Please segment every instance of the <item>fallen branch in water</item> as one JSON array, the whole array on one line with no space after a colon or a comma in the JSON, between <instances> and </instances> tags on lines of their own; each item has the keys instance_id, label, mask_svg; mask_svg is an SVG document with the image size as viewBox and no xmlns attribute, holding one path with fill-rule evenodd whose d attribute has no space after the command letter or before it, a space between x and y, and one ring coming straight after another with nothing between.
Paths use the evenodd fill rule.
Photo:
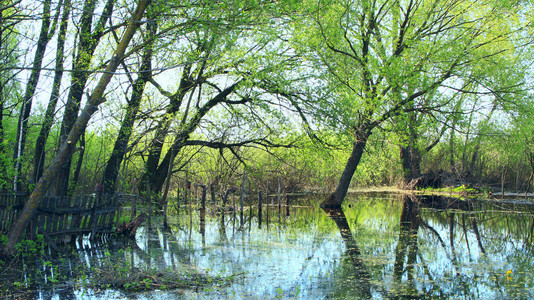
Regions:
<instances>
[{"instance_id":1,"label":"fallen branch in water","mask_svg":"<svg viewBox=\"0 0 534 300\"><path fill-rule=\"evenodd\" d=\"M135 237L136 232L138 228L146 219L146 214L142 213L133 220L127 223L124 223L117 228L117 232L120 234L124 235L128 235L130 237Z\"/></svg>"}]
</instances>

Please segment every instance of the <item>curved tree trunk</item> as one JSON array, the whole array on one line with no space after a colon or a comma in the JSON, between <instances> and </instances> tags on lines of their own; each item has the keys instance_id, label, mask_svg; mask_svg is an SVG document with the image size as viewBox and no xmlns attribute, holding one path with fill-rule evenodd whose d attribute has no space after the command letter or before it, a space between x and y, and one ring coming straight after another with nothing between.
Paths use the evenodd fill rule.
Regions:
<instances>
[{"instance_id":1,"label":"curved tree trunk","mask_svg":"<svg viewBox=\"0 0 534 300\"><path fill-rule=\"evenodd\" d=\"M160 162L163 145L169 131L172 119L178 111L187 92L191 90L194 86L190 79L191 73L191 64L187 64L182 72L182 77L177 92L169 97L169 102L170 102L165 114L158 124L156 129L156 133L149 146L149 152L145 167L145 171L144 180L150 180L156 173ZM153 189L158 191L161 189Z\"/></svg>"}]
</instances>

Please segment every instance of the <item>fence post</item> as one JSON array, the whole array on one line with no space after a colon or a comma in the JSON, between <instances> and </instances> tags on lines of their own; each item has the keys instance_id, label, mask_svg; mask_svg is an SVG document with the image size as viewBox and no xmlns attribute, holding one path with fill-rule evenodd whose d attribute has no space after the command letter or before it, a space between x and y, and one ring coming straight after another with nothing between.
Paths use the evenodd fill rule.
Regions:
<instances>
[{"instance_id":1,"label":"fence post","mask_svg":"<svg viewBox=\"0 0 534 300\"><path fill-rule=\"evenodd\" d=\"M243 209L244 211L244 201L246 190L245 192L246 176L245 170L243 173L242 191L242 193L240 203L240 209L241 207L240 216L240 222L241 226L243 224L244 214Z\"/></svg>"},{"instance_id":2,"label":"fence post","mask_svg":"<svg viewBox=\"0 0 534 300\"><path fill-rule=\"evenodd\" d=\"M286 216L290 216L290 198L289 194L288 194L284 195L286 196ZM284 194L285 194L285 190L284 189Z\"/></svg>"},{"instance_id":3,"label":"fence post","mask_svg":"<svg viewBox=\"0 0 534 300\"><path fill-rule=\"evenodd\" d=\"M262 194L261 190L259 190L258 195L258 226L261 230L262 218Z\"/></svg>"},{"instance_id":4,"label":"fence post","mask_svg":"<svg viewBox=\"0 0 534 300\"><path fill-rule=\"evenodd\" d=\"M281 222L281 180L279 176L278 181L278 204L279 220L279 226Z\"/></svg>"},{"instance_id":5,"label":"fence post","mask_svg":"<svg viewBox=\"0 0 534 300\"><path fill-rule=\"evenodd\" d=\"M151 230L151 222L152 212L152 208L151 189L150 184L147 180L148 199L148 221L147 219L148 226L148 230Z\"/></svg>"},{"instance_id":6,"label":"fence post","mask_svg":"<svg viewBox=\"0 0 534 300\"><path fill-rule=\"evenodd\" d=\"M95 198L92 210L91 218L92 222L91 240L94 239L96 231L97 219L96 211L98 206L101 199L102 193L104 189L104 188L103 184L99 183L98 182L95 186L95 188L96 198Z\"/></svg>"}]
</instances>

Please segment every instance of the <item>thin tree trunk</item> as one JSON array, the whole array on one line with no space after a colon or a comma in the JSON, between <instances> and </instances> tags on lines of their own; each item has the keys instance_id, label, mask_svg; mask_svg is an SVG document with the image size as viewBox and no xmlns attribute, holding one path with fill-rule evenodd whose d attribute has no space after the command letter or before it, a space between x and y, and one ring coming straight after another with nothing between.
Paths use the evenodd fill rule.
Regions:
<instances>
[{"instance_id":1,"label":"thin tree trunk","mask_svg":"<svg viewBox=\"0 0 534 300\"><path fill-rule=\"evenodd\" d=\"M167 220L167 216L168 194L170 186L170 183L172 171L172 165L169 165L164 191L161 202L162 206L163 204L164 220L164 228L167 229L169 228Z\"/></svg>"},{"instance_id":2,"label":"thin tree trunk","mask_svg":"<svg viewBox=\"0 0 534 300\"><path fill-rule=\"evenodd\" d=\"M70 187L69 188L69 193L71 193L75 191L77 183L78 183L79 177L83 163L85 151L85 131L83 131L80 140L80 146L78 152L79 152L78 159L74 173L72 183Z\"/></svg>"},{"instance_id":3,"label":"thin tree trunk","mask_svg":"<svg viewBox=\"0 0 534 300\"><path fill-rule=\"evenodd\" d=\"M227 96L234 92L238 84L237 82L219 93L200 108L191 118L188 123L184 123L181 130L176 134L172 147L173 151L168 151L156 171L149 177L151 182L151 188L155 191L161 191L162 188L165 181L167 171L169 164L173 164L176 156L183 147L190 136L198 126L201 120L213 107L222 102L226 101ZM238 103L245 103L245 101ZM144 175L147 176L148 172Z\"/></svg>"},{"instance_id":4,"label":"thin tree trunk","mask_svg":"<svg viewBox=\"0 0 534 300\"><path fill-rule=\"evenodd\" d=\"M86 84L90 74L90 64L97 46L104 33L105 26L112 13L115 0L108 0L104 8L100 18L93 32L92 27L94 13L97 1L91 0L86 0L84 4L79 33L80 39L77 48L78 52L73 67L73 71L71 77L71 83L62 122L60 138L60 144L65 142L69 133L73 127L77 119L81 101ZM56 194L64 196L67 192L71 163L71 157L67 157L60 171L57 176L56 187Z\"/></svg>"},{"instance_id":5,"label":"thin tree trunk","mask_svg":"<svg viewBox=\"0 0 534 300\"><path fill-rule=\"evenodd\" d=\"M42 126L36 142L34 158L34 169L32 179L37 182L41 176L43 171L45 160L45 146L53 123L56 107L59 97L59 93L63 74L64 52L64 48L71 6L70 0L65 0L64 7L57 44L56 61L54 78L52 86L52 90Z\"/></svg>"},{"instance_id":6,"label":"thin tree trunk","mask_svg":"<svg viewBox=\"0 0 534 300\"><path fill-rule=\"evenodd\" d=\"M78 140L85 129L93 113L97 111L99 105L105 101L103 97L106 88L123 58L125 52L138 27L150 0L139 0L136 8L128 23L126 30L112 57L93 92L82 112L76 121L65 142L61 146L56 156L50 165L43 173L42 177L37 183L34 189L19 216L8 233L7 238L7 243L0 246L0 255L13 255L16 251L15 246L21 239L42 198L57 175L66 159L70 157Z\"/></svg>"},{"instance_id":7,"label":"thin tree trunk","mask_svg":"<svg viewBox=\"0 0 534 300\"><path fill-rule=\"evenodd\" d=\"M33 99L39 79L44 55L48 43L51 37L49 32L51 23L50 14L51 0L45 0L43 6L43 16L41 28L33 63L32 70L26 88L20 112L18 123L16 141L13 156L14 166L13 191L16 192L20 191L21 185L22 157L24 153L25 144L28 132L28 120L30 115Z\"/></svg>"},{"instance_id":8,"label":"thin tree trunk","mask_svg":"<svg viewBox=\"0 0 534 300\"><path fill-rule=\"evenodd\" d=\"M8 183L7 172L7 167L5 155L6 150L4 146L5 135L4 131L3 122L3 112L4 108L3 89L3 83L0 78L0 191L7 189ZM1 35L0 40L1 42ZM1 43L0 46L1 48Z\"/></svg>"},{"instance_id":9,"label":"thin tree trunk","mask_svg":"<svg viewBox=\"0 0 534 300\"><path fill-rule=\"evenodd\" d=\"M336 189L321 205L322 208L340 208L343 201L347 193L353 176L364 152L368 139L372 132L372 128L367 124L362 124L357 129L355 136L356 140L353 144L353 148L344 170L340 178Z\"/></svg>"},{"instance_id":10,"label":"thin tree trunk","mask_svg":"<svg viewBox=\"0 0 534 300\"><path fill-rule=\"evenodd\" d=\"M150 178L156 173L160 162L163 145L170 128L171 120L178 111L183 101L185 94L195 86L190 82L191 65L187 64L184 68L177 92L169 97L169 105L165 114L160 122L158 123L155 135L150 144L145 170L145 178Z\"/></svg>"},{"instance_id":11,"label":"thin tree trunk","mask_svg":"<svg viewBox=\"0 0 534 300\"><path fill-rule=\"evenodd\" d=\"M7 190L9 181L7 173L7 163L6 150L4 144L5 138L5 134L3 124L4 105L5 101L4 92L4 85L8 82L4 82L3 76L0 76L0 191ZM4 36L4 28L0 27L0 51L2 51ZM0 10L0 26L4 25L4 12ZM8 57L5 57L6 62L8 61ZM7 36L6 39L7 42ZM0 52L1 53L5 52Z\"/></svg>"},{"instance_id":12,"label":"thin tree trunk","mask_svg":"<svg viewBox=\"0 0 534 300\"><path fill-rule=\"evenodd\" d=\"M126 109L126 115L122 121L118 136L115 142L112 153L106 165L102 181L104 188L104 193L109 194L115 192L116 183L120 166L128 149L128 142L133 131L133 128L147 82L151 76L151 71L152 66L151 62L153 51L152 45L150 45L145 48L139 73L139 76L134 83L131 98ZM155 22L148 22L147 26L149 33L149 39L156 35L157 25Z\"/></svg>"},{"instance_id":13,"label":"thin tree trunk","mask_svg":"<svg viewBox=\"0 0 534 300\"><path fill-rule=\"evenodd\" d=\"M466 173L466 178L473 178L475 165L478 160L479 152L481 146L482 140L482 131L484 126L490 121L493 114L497 107L497 106L496 102L494 104L491 111L490 112L486 117L478 131L478 133L475 139L475 146L472 155L470 163Z\"/></svg>"},{"instance_id":14,"label":"thin tree trunk","mask_svg":"<svg viewBox=\"0 0 534 300\"><path fill-rule=\"evenodd\" d=\"M455 167L454 150L454 138L455 134L456 118L454 118L453 121L451 128L450 138L449 143L449 162L450 170L454 175L455 171Z\"/></svg>"}]
</instances>

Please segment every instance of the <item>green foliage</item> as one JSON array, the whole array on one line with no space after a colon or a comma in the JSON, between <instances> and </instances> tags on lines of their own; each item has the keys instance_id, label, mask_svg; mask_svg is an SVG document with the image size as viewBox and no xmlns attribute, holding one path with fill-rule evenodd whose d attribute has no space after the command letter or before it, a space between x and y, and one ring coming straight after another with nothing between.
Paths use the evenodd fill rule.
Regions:
<instances>
[{"instance_id":1,"label":"green foliage","mask_svg":"<svg viewBox=\"0 0 534 300\"><path fill-rule=\"evenodd\" d=\"M119 122L123 118L144 47L152 47L153 84L149 84L143 96L140 116L134 126L126 157L121 166L118 191L134 192L144 171L149 146L159 125L168 122L170 134L164 138L162 157L188 125L198 122L187 135L186 141L235 144L248 141L251 147L234 146L219 150L196 144L180 148L174 166L171 190L188 180L198 183L215 183L220 190L239 185L243 171L247 173L253 189L277 186L278 177L282 179L286 191L310 190L331 191L337 183L352 147L358 126L368 122L374 129L354 178L352 187L394 185L402 176L398 146L410 146L422 153L421 170L426 171L447 170L462 177L472 164L469 160L480 146L480 157L474 161L476 177L493 184L515 176L525 182L529 175L528 153L532 152L532 114L525 111L529 104L525 92L532 52L527 46L532 15L514 1L473 1L439 0L409 1L273 1L255 0L203 1L153 1L150 14L159 27L154 43L141 44L149 37L144 23L115 80L86 134L81 175L72 193L92 193L95 183L99 182L117 136ZM17 45L29 43L23 35L11 35L1 41L0 56L3 67L1 71L2 92L5 135L0 164L7 167L0 186L7 186L13 173L12 149L17 127L21 83L13 77L16 68L32 58L18 59ZM115 47L110 36L87 61L86 71L100 70ZM233 83L239 83L234 92L204 114L199 113L212 98ZM61 125L57 120L46 146L47 153L57 153L57 138ZM183 94L179 104L170 104L169 95L178 96L183 72L185 81L195 86ZM22 164L26 179L32 173L33 151L26 151ZM41 124L45 103L31 113L30 124ZM3 23L3 34L20 32L24 25ZM31 125L27 145L34 145L39 127ZM24 6L3 10L3 17L26 11ZM37 98L48 93L48 86L38 87ZM74 167L82 152L79 147L72 158ZM80 38L69 33L66 40L71 43ZM441 138L440 143L427 152L426 147ZM451 167L446 158L456 158L457 164ZM93 86L98 76L90 76L89 86ZM515 116L511 123L495 121ZM523 182L507 183L525 189ZM46 166L52 161L54 155L47 155ZM177 105L176 111L168 113L170 105ZM27 182L25 189L30 191L34 187ZM447 136L455 149L449 150ZM229 102L247 99L246 103ZM502 141L508 151L502 151ZM317 142L315 136L326 143Z\"/></svg>"}]
</instances>

